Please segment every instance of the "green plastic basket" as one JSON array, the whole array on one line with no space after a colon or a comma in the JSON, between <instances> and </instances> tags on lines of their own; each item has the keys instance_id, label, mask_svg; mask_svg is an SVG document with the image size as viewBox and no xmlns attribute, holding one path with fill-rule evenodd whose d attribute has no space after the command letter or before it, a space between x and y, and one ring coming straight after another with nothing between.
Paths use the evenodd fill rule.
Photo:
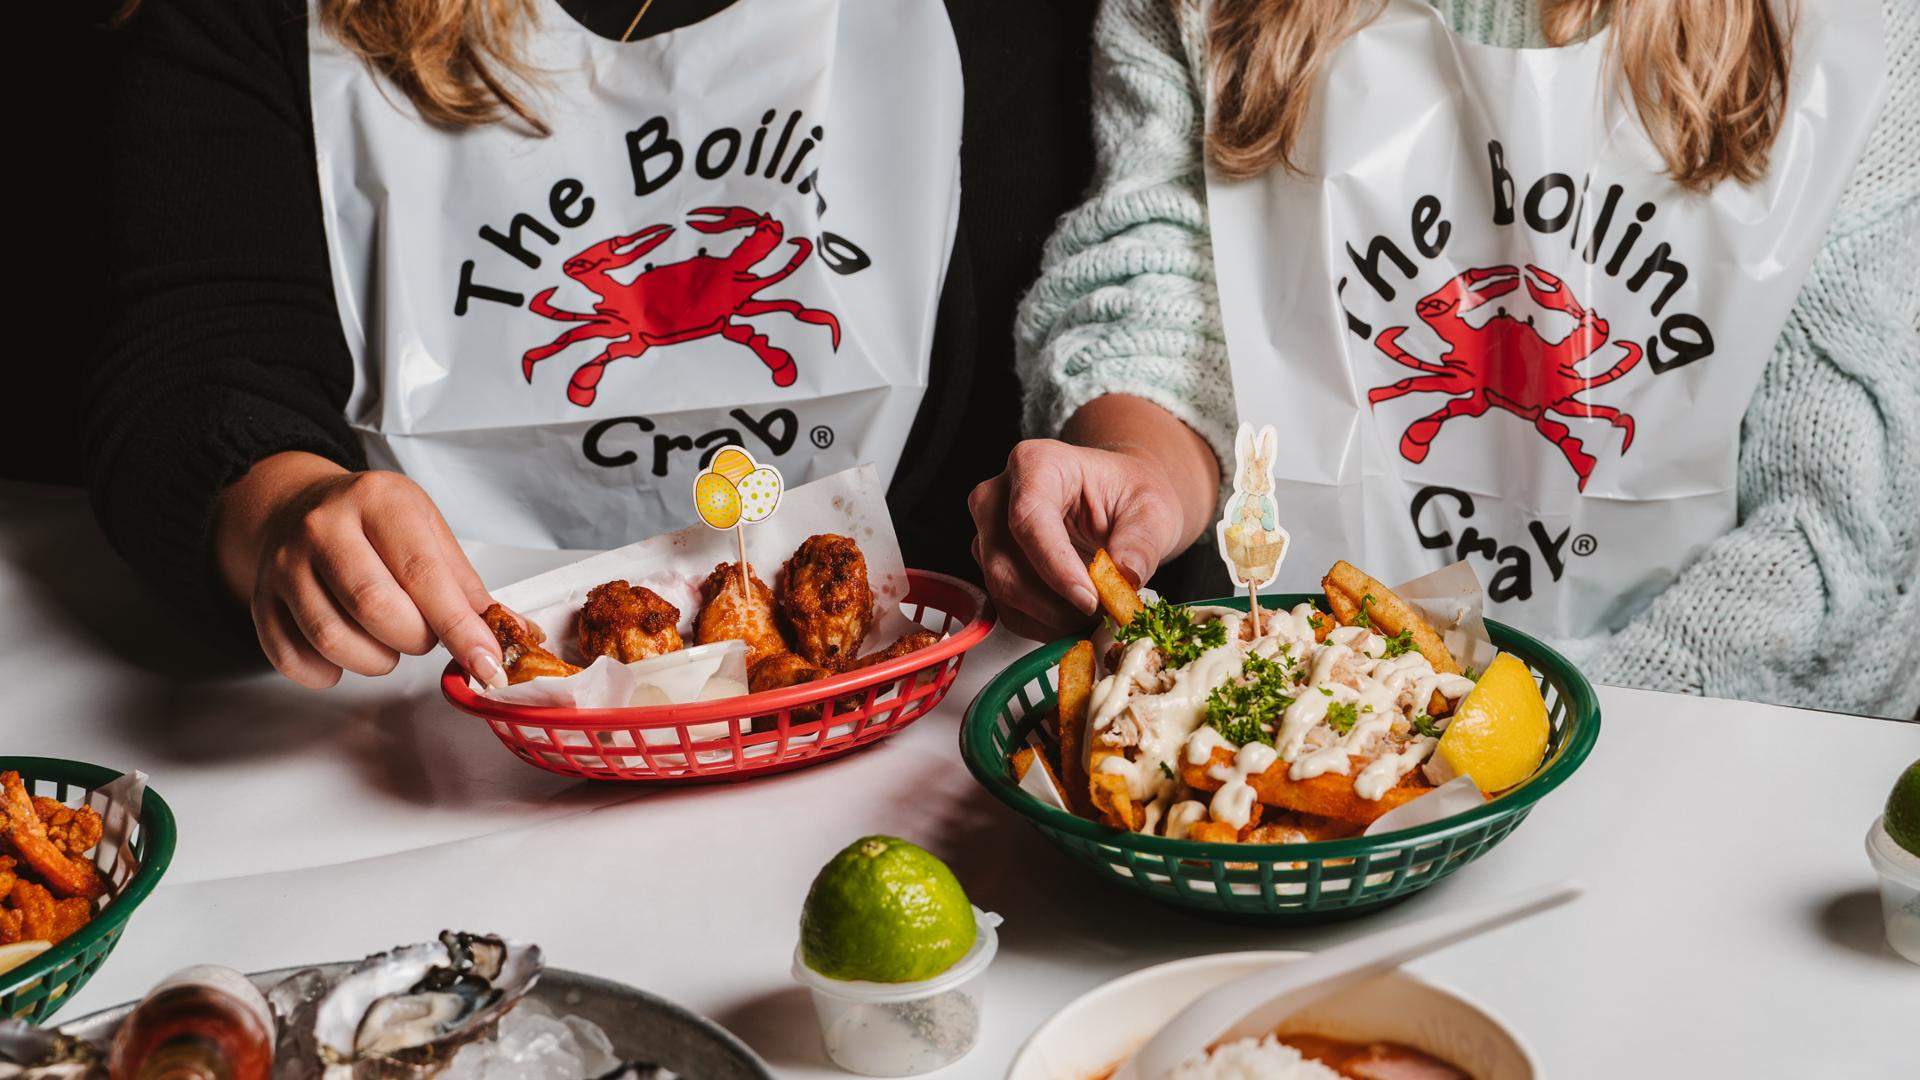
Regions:
<instances>
[{"instance_id":1,"label":"green plastic basket","mask_svg":"<svg viewBox=\"0 0 1920 1080\"><path fill-rule=\"evenodd\" d=\"M109 885L110 899L85 927L23 965L0 976L0 1017L43 1024L93 976L117 943L133 911L155 887L171 860L176 840L175 818L162 798L150 788L145 791L138 821L130 831L128 841L137 861L137 870L125 877L117 863L102 870ZM52 797L70 805L120 777L120 773L98 765L53 758L0 755L0 772L18 771L32 794Z\"/></svg>"},{"instance_id":2,"label":"green plastic basket","mask_svg":"<svg viewBox=\"0 0 1920 1080\"><path fill-rule=\"evenodd\" d=\"M1540 683L1552 726L1547 756L1531 778L1483 806L1426 826L1372 836L1292 845L1221 844L1169 839L1117 830L1048 805L1019 788L1011 777L1010 758L1037 725L1054 746L1054 731L1040 720L1054 704L1058 660L1077 639L1063 639L1030 651L987 684L968 708L960 733L962 757L977 780L1054 843L1111 882L1169 904L1223 917L1273 924L1313 922L1370 911L1433 884L1492 848L1523 821L1534 804L1568 778L1584 761L1597 739L1601 716L1591 685L1567 660L1541 642L1513 628L1487 620L1492 643L1524 661ZM1264 602L1287 608L1319 597L1298 594L1263 597ZM1203 602L1246 609L1245 596Z\"/></svg>"}]
</instances>

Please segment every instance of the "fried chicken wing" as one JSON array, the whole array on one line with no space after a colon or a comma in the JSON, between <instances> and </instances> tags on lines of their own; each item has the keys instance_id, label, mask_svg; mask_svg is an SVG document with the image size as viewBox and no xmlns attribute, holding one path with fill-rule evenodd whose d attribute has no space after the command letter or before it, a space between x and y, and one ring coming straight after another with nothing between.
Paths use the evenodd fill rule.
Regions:
<instances>
[{"instance_id":1,"label":"fried chicken wing","mask_svg":"<svg viewBox=\"0 0 1920 1080\"><path fill-rule=\"evenodd\" d=\"M504 665L510 684L522 683L541 676L565 676L579 673L580 668L561 659L541 646L546 636L538 627L525 624L512 612L500 604L493 604L482 613L483 619L494 634L502 649Z\"/></svg>"},{"instance_id":2,"label":"fried chicken wing","mask_svg":"<svg viewBox=\"0 0 1920 1080\"><path fill-rule=\"evenodd\" d=\"M615 580L592 588L581 611L579 630L579 646L587 656L610 656L624 663L631 663L681 649L684 644L677 629L680 613L678 608L648 588L631 585L624 580Z\"/></svg>"},{"instance_id":3,"label":"fried chicken wing","mask_svg":"<svg viewBox=\"0 0 1920 1080\"><path fill-rule=\"evenodd\" d=\"M764 658L751 666L749 673L750 691L756 693L798 685L826 677L832 673L791 652L780 652Z\"/></svg>"},{"instance_id":4,"label":"fried chicken wing","mask_svg":"<svg viewBox=\"0 0 1920 1080\"><path fill-rule=\"evenodd\" d=\"M779 607L792 633L794 651L819 665L835 671L843 670L854 661L874 618L874 601L865 559L857 544L849 537L833 534L809 536L786 563L779 585Z\"/></svg>"},{"instance_id":5,"label":"fried chicken wing","mask_svg":"<svg viewBox=\"0 0 1920 1080\"><path fill-rule=\"evenodd\" d=\"M742 640L749 646L749 669L770 657L791 651L775 616L773 591L754 573L750 563L746 568L747 589L743 593L739 563L719 563L700 587L703 604L696 627L697 640L702 644L726 640Z\"/></svg>"},{"instance_id":6,"label":"fried chicken wing","mask_svg":"<svg viewBox=\"0 0 1920 1080\"><path fill-rule=\"evenodd\" d=\"M941 635L925 629L908 632L887 647L862 657L848 665L846 670L851 671L874 666L909 654L931 646L941 640Z\"/></svg>"}]
</instances>

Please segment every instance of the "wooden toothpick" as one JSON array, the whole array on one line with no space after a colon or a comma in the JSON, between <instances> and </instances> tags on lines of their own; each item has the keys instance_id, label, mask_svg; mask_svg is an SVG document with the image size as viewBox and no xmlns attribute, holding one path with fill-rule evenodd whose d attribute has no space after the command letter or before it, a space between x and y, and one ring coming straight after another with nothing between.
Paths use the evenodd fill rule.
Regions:
<instances>
[{"instance_id":1,"label":"wooden toothpick","mask_svg":"<svg viewBox=\"0 0 1920 1080\"><path fill-rule=\"evenodd\" d=\"M749 586L747 555L745 540L744 523L737 523L735 529L738 541L739 559L738 565L739 575L743 598L751 599L752 595Z\"/></svg>"}]
</instances>

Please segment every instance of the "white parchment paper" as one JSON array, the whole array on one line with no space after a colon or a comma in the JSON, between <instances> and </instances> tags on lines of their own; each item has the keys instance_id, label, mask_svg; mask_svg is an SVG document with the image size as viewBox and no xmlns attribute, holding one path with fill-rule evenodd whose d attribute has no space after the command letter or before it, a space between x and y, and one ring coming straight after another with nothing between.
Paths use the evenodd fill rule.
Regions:
<instances>
[{"instance_id":1,"label":"white parchment paper","mask_svg":"<svg viewBox=\"0 0 1920 1080\"><path fill-rule=\"evenodd\" d=\"M1483 613L1485 599L1483 589L1475 571L1464 559L1395 587L1393 591L1410 604L1416 607L1440 635L1463 671L1483 671L1497 654L1486 629Z\"/></svg>"},{"instance_id":2,"label":"white parchment paper","mask_svg":"<svg viewBox=\"0 0 1920 1080\"><path fill-rule=\"evenodd\" d=\"M698 524L609 551L496 590L493 597L544 630L549 650L577 665L584 660L576 645L577 617L590 589L609 581L621 580L651 589L681 610L679 631L690 640L700 608L699 586L718 564L739 559L736 534ZM872 466L862 465L786 491L777 514L745 529L748 560L762 580L773 586L784 562L807 537L828 532L853 537L865 555L877 613L861 653L880 649L916 627L900 610L909 582L885 501L885 490ZM614 708L718 699L747 692L746 647L740 642L720 642L628 664L600 656L575 676L538 678L494 691L470 680L473 690L491 698L525 704L587 708Z\"/></svg>"}]
</instances>

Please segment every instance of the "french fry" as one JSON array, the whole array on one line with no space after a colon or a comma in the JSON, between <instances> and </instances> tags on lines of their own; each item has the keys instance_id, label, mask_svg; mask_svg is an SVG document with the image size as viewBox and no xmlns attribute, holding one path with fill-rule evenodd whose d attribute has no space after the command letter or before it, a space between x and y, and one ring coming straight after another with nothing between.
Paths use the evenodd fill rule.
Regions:
<instances>
[{"instance_id":1,"label":"french fry","mask_svg":"<svg viewBox=\"0 0 1920 1080\"><path fill-rule=\"evenodd\" d=\"M1116 627L1125 627L1144 606L1135 585L1103 549L1098 549L1087 568L1103 610Z\"/></svg>"},{"instance_id":2,"label":"french fry","mask_svg":"<svg viewBox=\"0 0 1920 1080\"><path fill-rule=\"evenodd\" d=\"M1278 760L1264 772L1246 779L1260 803L1349 824L1365 825L1394 808L1431 790L1418 770L1409 773L1378 800L1361 799L1354 791L1352 777L1330 773L1297 782L1289 777L1290 763ZM1198 765L1182 762L1181 779L1196 791L1212 792L1222 784L1208 773L1215 767L1231 767L1233 753L1217 747L1209 761ZM1351 758L1351 769L1357 773L1366 763L1365 758Z\"/></svg>"},{"instance_id":3,"label":"french fry","mask_svg":"<svg viewBox=\"0 0 1920 1080\"><path fill-rule=\"evenodd\" d=\"M1096 750L1089 762L1091 769L1088 786L1088 793L1095 816L1103 823L1111 827L1128 831L1138 831L1144 823L1144 814L1140 806L1131 798L1125 777L1112 773L1102 773L1098 768L1101 761L1119 752L1110 750Z\"/></svg>"},{"instance_id":4,"label":"french fry","mask_svg":"<svg viewBox=\"0 0 1920 1080\"><path fill-rule=\"evenodd\" d=\"M1082 640L1069 649L1060 661L1057 693L1058 711L1058 734L1062 787L1070 806L1076 813L1085 814L1089 807L1090 791L1086 760L1088 710L1094 678L1094 650L1091 641Z\"/></svg>"},{"instance_id":5,"label":"french fry","mask_svg":"<svg viewBox=\"0 0 1920 1080\"><path fill-rule=\"evenodd\" d=\"M1015 783L1021 782L1036 763L1045 770L1055 789L1065 796L1066 788L1062 783L1060 774L1046 753L1038 734L1029 734L1028 745L1015 752L1011 761Z\"/></svg>"},{"instance_id":6,"label":"french fry","mask_svg":"<svg viewBox=\"0 0 1920 1080\"><path fill-rule=\"evenodd\" d=\"M1416 610L1381 583L1345 561L1336 562L1322 581L1331 606L1337 604L1336 593L1340 594L1353 605L1354 616L1340 620L1349 626L1358 616L1362 600L1373 625L1389 637L1410 629L1415 647L1437 671L1458 675L1460 668L1439 635Z\"/></svg>"},{"instance_id":7,"label":"french fry","mask_svg":"<svg viewBox=\"0 0 1920 1080\"><path fill-rule=\"evenodd\" d=\"M1343 625L1353 625L1363 611L1377 630L1389 637L1410 630L1414 646L1439 673L1460 674L1460 667L1440 636L1414 608L1381 583L1345 561L1336 561L1322 582L1330 605ZM1432 696L1426 712L1435 717L1448 715L1453 707L1437 690ZM1352 615L1342 614L1343 607L1351 611Z\"/></svg>"},{"instance_id":8,"label":"french fry","mask_svg":"<svg viewBox=\"0 0 1920 1080\"><path fill-rule=\"evenodd\" d=\"M1229 823L1208 820L1196 823L1189 827L1186 834L1187 839L1204 843L1241 843L1241 831Z\"/></svg>"},{"instance_id":9,"label":"french fry","mask_svg":"<svg viewBox=\"0 0 1920 1080\"><path fill-rule=\"evenodd\" d=\"M1334 620L1341 625L1353 625L1360 611L1356 600L1340 589L1330 585L1331 578L1324 578L1323 582L1329 609Z\"/></svg>"},{"instance_id":10,"label":"french fry","mask_svg":"<svg viewBox=\"0 0 1920 1080\"><path fill-rule=\"evenodd\" d=\"M1351 837L1362 831L1360 825L1290 812L1280 812L1274 819L1251 830L1243 839L1248 843L1271 844L1298 844Z\"/></svg>"}]
</instances>

